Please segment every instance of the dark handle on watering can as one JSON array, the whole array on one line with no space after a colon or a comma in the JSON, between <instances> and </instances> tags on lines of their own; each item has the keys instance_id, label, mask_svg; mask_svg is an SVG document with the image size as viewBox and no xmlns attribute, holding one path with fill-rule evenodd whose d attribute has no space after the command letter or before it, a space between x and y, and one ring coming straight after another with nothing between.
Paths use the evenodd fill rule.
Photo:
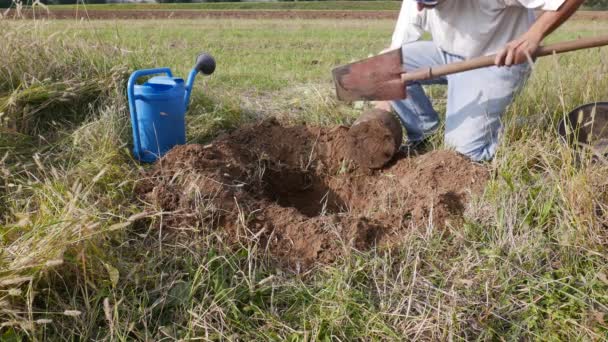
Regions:
<instances>
[{"instance_id":1,"label":"dark handle on watering can","mask_svg":"<svg viewBox=\"0 0 608 342\"><path fill-rule=\"evenodd\" d=\"M199 72L205 75L211 75L215 71L216 65L215 59L210 55L206 53L202 53L197 56L196 62L194 67L191 71L188 77L186 85L185 105L187 110L189 108L190 98L194 82L195 77Z\"/></svg>"},{"instance_id":2,"label":"dark handle on watering can","mask_svg":"<svg viewBox=\"0 0 608 342\"><path fill-rule=\"evenodd\" d=\"M195 69L205 75L210 75L215 71L216 65L215 59L210 55L206 53L201 53L197 58L195 66Z\"/></svg>"},{"instance_id":3,"label":"dark handle on watering can","mask_svg":"<svg viewBox=\"0 0 608 342\"><path fill-rule=\"evenodd\" d=\"M130 77L128 81L127 92L132 126L134 145L138 152L137 159L141 160L143 152L141 148L139 133L138 120L135 103L134 87L137 80L142 77L151 75L156 74L161 74L166 73L169 77L173 77L171 70L168 68L157 68L153 69L136 70Z\"/></svg>"}]
</instances>

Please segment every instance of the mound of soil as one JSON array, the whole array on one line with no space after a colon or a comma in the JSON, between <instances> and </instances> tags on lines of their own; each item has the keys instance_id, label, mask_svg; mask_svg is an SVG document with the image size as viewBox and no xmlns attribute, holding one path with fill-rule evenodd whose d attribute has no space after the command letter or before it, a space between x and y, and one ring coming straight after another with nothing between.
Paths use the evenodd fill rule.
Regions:
<instances>
[{"instance_id":1,"label":"mound of soil","mask_svg":"<svg viewBox=\"0 0 608 342\"><path fill-rule=\"evenodd\" d=\"M486 169L453 152L436 150L417 157L399 156L390 167L372 172L357 167L349 158L346 145L348 128L343 126L328 128L305 126L283 127L276 120L270 119L257 124L249 125L218 138L210 145L185 145L174 148L156 164L136 191L146 201L154 204L166 213L162 225L176 231L183 228L214 229L230 244L259 243L277 263L297 271L306 269L316 263L329 263L353 249L367 250L375 246L386 247L397 245L406 231L431 224L439 228L461 217L471 194L480 194L488 176Z\"/></svg>"}]
</instances>

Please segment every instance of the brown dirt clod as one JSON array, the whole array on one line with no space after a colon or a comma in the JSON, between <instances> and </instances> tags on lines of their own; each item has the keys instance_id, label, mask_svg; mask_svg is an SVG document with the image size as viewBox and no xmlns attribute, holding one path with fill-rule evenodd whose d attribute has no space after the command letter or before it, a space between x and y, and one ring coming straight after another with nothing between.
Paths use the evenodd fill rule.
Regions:
<instances>
[{"instance_id":1,"label":"brown dirt clod","mask_svg":"<svg viewBox=\"0 0 608 342\"><path fill-rule=\"evenodd\" d=\"M184 236L183 228L188 228L185 234L215 232L230 246L249 245L254 241L278 265L297 271L305 270L318 263L330 263L354 250L365 251L374 247L387 248L398 246L408 232L418 226L432 225L441 228L454 219L461 218L471 194L480 194L489 173L484 167L470 162L462 156L450 151L433 151L418 157L398 156L390 167L372 172L359 168L348 158L348 127L325 128L310 126L283 126L272 118L255 124L247 125L231 133L222 135L208 145L184 145L175 147L153 166L136 190L139 196L163 211L163 226L170 236Z\"/></svg>"},{"instance_id":2,"label":"brown dirt clod","mask_svg":"<svg viewBox=\"0 0 608 342\"><path fill-rule=\"evenodd\" d=\"M400 123L396 117L391 113L380 109L373 109L364 112L353 124L348 132L349 154L352 159L360 166L372 169L378 169L384 166L393 158L400 148L402 141L402 128Z\"/></svg>"}]
</instances>

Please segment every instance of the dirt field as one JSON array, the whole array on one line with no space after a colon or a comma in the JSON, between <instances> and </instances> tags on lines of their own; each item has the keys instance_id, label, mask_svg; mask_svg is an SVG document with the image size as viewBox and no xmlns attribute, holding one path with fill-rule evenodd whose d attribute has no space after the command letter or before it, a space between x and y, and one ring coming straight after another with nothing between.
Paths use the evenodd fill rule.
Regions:
<instances>
[{"instance_id":1,"label":"dirt field","mask_svg":"<svg viewBox=\"0 0 608 342\"><path fill-rule=\"evenodd\" d=\"M69 19L81 18L96 19L184 19L207 18L239 18L250 19L254 18L265 19L397 19L398 11L339 11L295 10L93 10L53 9L48 12L40 10L36 11L36 18ZM608 19L608 11L579 11L575 14L574 19L581 20L603 20ZM30 18L34 15L32 11L24 11L23 16ZM14 18L16 14L14 11L8 11L7 18Z\"/></svg>"},{"instance_id":2,"label":"dirt field","mask_svg":"<svg viewBox=\"0 0 608 342\"><path fill-rule=\"evenodd\" d=\"M198 228L197 234L204 234L206 229L220 229L225 241L238 246L260 243L269 253L273 261L297 272L319 263L331 263L352 248L363 252L377 245L382 248L397 247L412 230L430 224L438 229L458 223L471 196L481 192L489 175L486 168L450 151L434 151L416 156L401 155L386 170L374 171L359 168L349 161L346 145L348 127L323 128L311 126L282 127L276 120L270 119L258 124L253 124L221 137L208 146L196 145L178 146L168 153L145 178L138 191L142 198L168 214L163 219L163 226L178 232L187 227Z\"/></svg>"},{"instance_id":3,"label":"dirt field","mask_svg":"<svg viewBox=\"0 0 608 342\"><path fill-rule=\"evenodd\" d=\"M36 16L40 18L49 17L55 19L72 19L76 18L103 19L185 19L208 18L281 19L396 19L399 12L387 11L321 11L299 10L210 10L206 11L196 10L121 10L117 11L111 10L89 10L87 11L67 9L52 9L48 15L45 11L36 11ZM32 17L32 11L24 11L25 17ZM14 11L8 14L9 19L15 15Z\"/></svg>"}]
</instances>

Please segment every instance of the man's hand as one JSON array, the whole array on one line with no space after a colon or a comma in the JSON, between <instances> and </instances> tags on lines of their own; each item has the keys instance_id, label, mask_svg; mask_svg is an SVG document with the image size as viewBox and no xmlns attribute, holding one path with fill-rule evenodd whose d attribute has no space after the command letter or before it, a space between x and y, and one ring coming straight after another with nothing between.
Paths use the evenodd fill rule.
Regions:
<instances>
[{"instance_id":1,"label":"man's hand","mask_svg":"<svg viewBox=\"0 0 608 342\"><path fill-rule=\"evenodd\" d=\"M529 30L517 39L508 43L502 50L497 53L495 60L496 66L508 66L525 62L530 58L534 58L534 55L539 47L541 41L569 18L585 0L565 0L557 11L546 11L540 15Z\"/></svg>"},{"instance_id":2,"label":"man's hand","mask_svg":"<svg viewBox=\"0 0 608 342\"><path fill-rule=\"evenodd\" d=\"M535 33L534 31L530 30L522 35L518 38L510 42L500 51L496 55L494 63L498 66L509 66L522 63L533 60L536 52L538 49L543 38L542 34Z\"/></svg>"}]
</instances>

